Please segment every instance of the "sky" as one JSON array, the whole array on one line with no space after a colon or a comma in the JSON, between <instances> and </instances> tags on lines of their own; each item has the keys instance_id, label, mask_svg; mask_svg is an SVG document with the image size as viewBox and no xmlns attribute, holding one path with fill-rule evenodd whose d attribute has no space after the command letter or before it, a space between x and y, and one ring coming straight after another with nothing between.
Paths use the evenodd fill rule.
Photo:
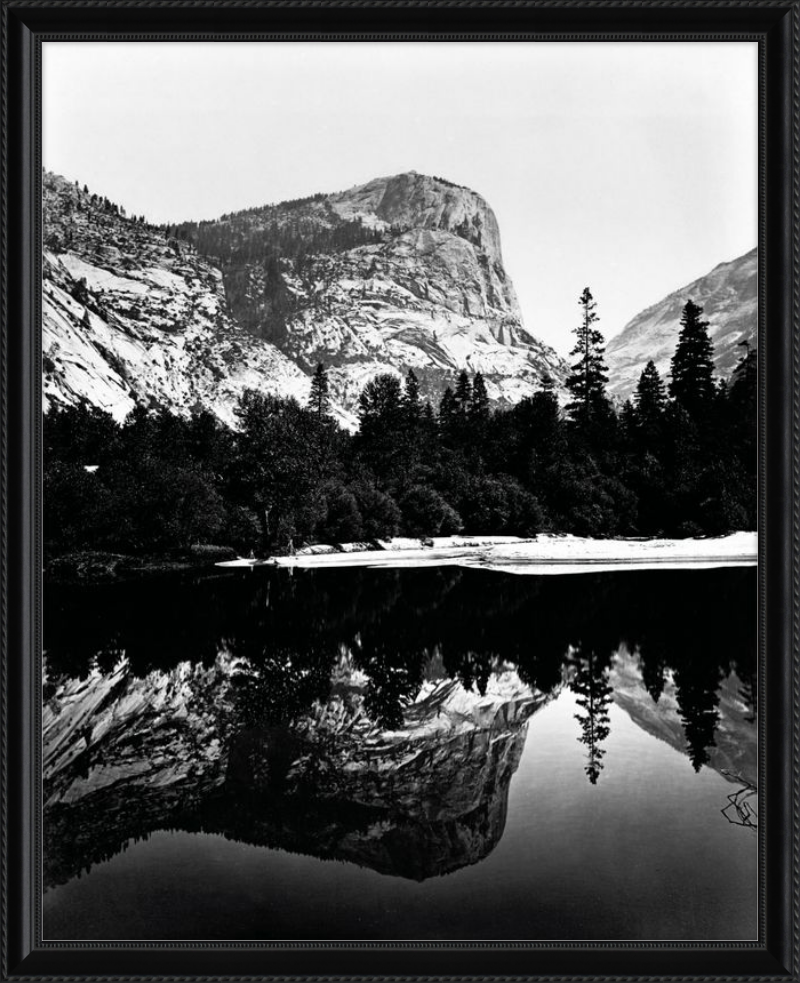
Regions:
<instances>
[{"instance_id":1,"label":"sky","mask_svg":"<svg viewBox=\"0 0 800 983\"><path fill-rule=\"evenodd\" d=\"M210 218L248 207L352 187L372 179L411 170L443 177L481 193L499 221L505 266L516 287L526 327L566 356L579 320L578 296L586 285L592 290L605 339L615 336L634 315L681 286L755 247L757 240L757 44L751 42L44 42L43 47L43 165L157 223Z\"/></svg>"}]
</instances>

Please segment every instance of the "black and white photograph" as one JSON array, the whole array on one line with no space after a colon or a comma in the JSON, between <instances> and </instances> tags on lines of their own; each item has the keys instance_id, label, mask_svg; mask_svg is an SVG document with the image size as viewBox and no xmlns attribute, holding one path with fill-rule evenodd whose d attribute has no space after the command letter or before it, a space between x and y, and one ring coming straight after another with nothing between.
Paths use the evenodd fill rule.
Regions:
<instances>
[{"instance_id":1,"label":"black and white photograph","mask_svg":"<svg viewBox=\"0 0 800 983\"><path fill-rule=\"evenodd\" d=\"M759 940L759 774L759 348L759 50L755 41L223 41L43 41L41 51L41 355L42 467L41 938L54 942L305 941L744 943Z\"/></svg>"}]
</instances>

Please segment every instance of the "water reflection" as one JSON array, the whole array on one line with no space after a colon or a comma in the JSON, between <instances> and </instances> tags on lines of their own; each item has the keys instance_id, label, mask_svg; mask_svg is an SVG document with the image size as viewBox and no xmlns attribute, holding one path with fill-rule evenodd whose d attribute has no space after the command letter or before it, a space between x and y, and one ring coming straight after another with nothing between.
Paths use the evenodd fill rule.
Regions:
<instances>
[{"instance_id":1,"label":"water reflection","mask_svg":"<svg viewBox=\"0 0 800 983\"><path fill-rule=\"evenodd\" d=\"M591 783L596 785L602 766L602 759L606 753L602 745L610 733L609 707L612 701L613 688L608 685L609 659L601 659L594 650L590 650L582 657L580 647L574 657L577 668L571 682L571 688L577 695L577 705L584 711L575 715L575 719L579 722L581 730L580 742L587 746L587 762L585 771Z\"/></svg>"},{"instance_id":2,"label":"water reflection","mask_svg":"<svg viewBox=\"0 0 800 983\"><path fill-rule=\"evenodd\" d=\"M361 864L386 874L421 880L477 862L494 849L504 831L509 784L520 760L529 720L566 685L576 696L575 739L586 747L585 774L591 784L601 783L613 700L642 728L684 752L696 772L705 764L735 782L756 784L755 576L753 570L684 571L539 578L445 568L407 571L302 571L290 579L284 571L85 589L48 589L46 601L46 670L44 724L45 818L45 883L60 884L154 829L220 832L234 840Z\"/></svg>"}]
</instances>

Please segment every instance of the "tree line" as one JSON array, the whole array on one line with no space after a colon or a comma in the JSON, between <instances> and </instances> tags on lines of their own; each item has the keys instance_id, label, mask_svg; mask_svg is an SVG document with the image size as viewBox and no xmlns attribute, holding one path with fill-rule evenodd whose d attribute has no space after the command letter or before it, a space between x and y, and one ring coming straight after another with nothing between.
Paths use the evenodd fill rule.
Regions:
<instances>
[{"instance_id":1,"label":"tree line","mask_svg":"<svg viewBox=\"0 0 800 983\"><path fill-rule=\"evenodd\" d=\"M491 410L485 377L461 372L435 406L421 397L418 376L381 374L365 385L358 402L359 428L351 435L331 415L331 394L326 367L318 365L305 407L293 399L246 391L237 405L238 429L228 429L207 411L182 419L165 410L135 409L122 425L88 404L49 412L44 423L44 539L48 556L83 549L143 553L185 548L196 543L222 544L257 553L288 552L306 543L368 541L399 535L422 537L460 533L533 535L546 530L588 536L694 536L756 528L757 436L757 354L747 343L730 381L714 377L713 348L701 307L687 300L668 384L651 361L645 366L632 399L617 408L608 394L603 341L594 300L588 288L582 293L566 406L560 406L552 380L511 408Z\"/></svg>"}]
</instances>

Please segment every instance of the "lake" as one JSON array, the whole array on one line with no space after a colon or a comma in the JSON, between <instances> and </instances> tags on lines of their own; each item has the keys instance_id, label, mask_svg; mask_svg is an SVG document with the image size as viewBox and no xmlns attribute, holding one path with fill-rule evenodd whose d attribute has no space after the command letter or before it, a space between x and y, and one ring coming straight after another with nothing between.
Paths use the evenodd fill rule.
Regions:
<instances>
[{"instance_id":1,"label":"lake","mask_svg":"<svg viewBox=\"0 0 800 983\"><path fill-rule=\"evenodd\" d=\"M43 938L47 939L755 940L758 926L757 576L754 568L529 576L444 567L430 569L254 570L88 587L45 586Z\"/></svg>"}]
</instances>

